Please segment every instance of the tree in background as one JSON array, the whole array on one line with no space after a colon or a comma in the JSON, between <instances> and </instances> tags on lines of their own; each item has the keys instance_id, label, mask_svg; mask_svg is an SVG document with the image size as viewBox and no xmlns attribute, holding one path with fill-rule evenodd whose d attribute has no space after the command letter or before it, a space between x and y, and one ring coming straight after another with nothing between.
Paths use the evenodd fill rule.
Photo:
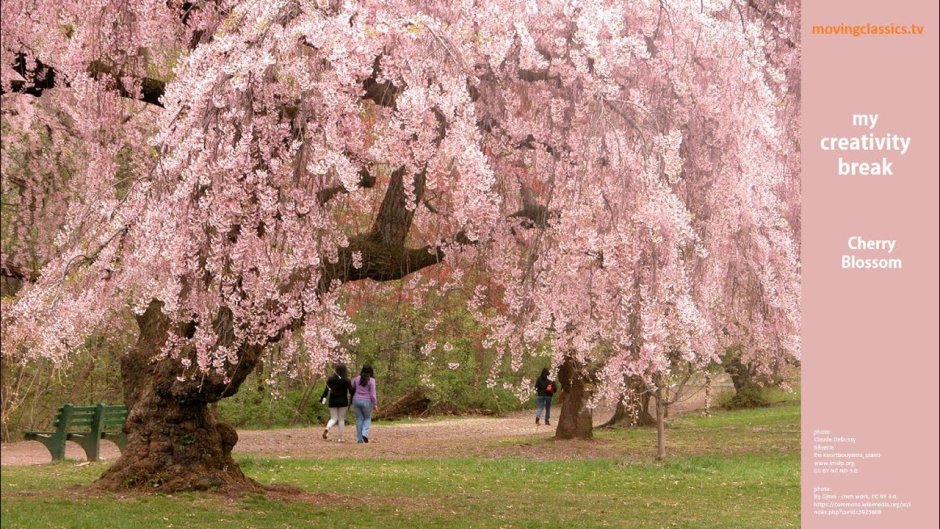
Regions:
<instances>
[{"instance_id":1,"label":"tree in background","mask_svg":"<svg viewBox=\"0 0 940 529\"><path fill-rule=\"evenodd\" d=\"M581 111L552 130L577 130L579 162L567 166L548 152L537 153L533 167L549 167L536 173L556 176L548 179L546 227L519 236L531 238L525 245L505 246L503 253L519 252L498 276L516 274L521 279L506 290L508 312L489 319L505 349L518 352L549 338L562 382L570 386L558 425L559 437L590 437L590 403L603 397L616 402L639 392L652 395L658 401L659 457L665 457L663 417L671 388L683 386L694 373L720 362L719 352L732 346L744 351L749 368L768 375L799 356L799 301L798 188L798 57L795 13L783 4L768 6L725 3L708 6L661 5L659 9L639 9L626 18L633 27L646 28L643 58L624 71L616 92L623 97L587 99ZM523 271L510 271L523 261ZM538 85L547 93L551 85Z\"/></svg>"},{"instance_id":2,"label":"tree in background","mask_svg":"<svg viewBox=\"0 0 940 529\"><path fill-rule=\"evenodd\" d=\"M340 300L344 283L399 280L441 263L457 271L469 266L487 269L490 281L475 286L467 307L488 333L483 345L518 369L526 352L550 344L554 364L571 370L570 386L584 389L562 412L580 414L592 397L592 372L599 375L598 395L622 393L624 374L636 374L654 389L680 365L712 361L717 345L715 298L727 295L727 255L716 239L765 251L748 258L780 266L754 276L772 313L791 316L797 268L787 225L780 223L777 187L791 175L778 103L789 82L767 57L761 16L747 2L661 3L649 6L628 2L538 3L340 2L19 2L5 2L0 69L4 107L25 98L54 99L69 126L46 120L66 140L48 145L73 161L72 187L48 263L4 310L3 356L19 362L41 357L64 367L78 344L129 309L137 316L138 342L122 359L123 396L129 408L127 450L98 482L110 489L156 487L165 490L255 487L229 455L238 438L233 428L217 422L206 406L234 393L273 344L285 369L301 361L313 371L344 355L344 339L353 329ZM781 333L792 330L792 319L778 323Z\"/></svg>"}]
</instances>

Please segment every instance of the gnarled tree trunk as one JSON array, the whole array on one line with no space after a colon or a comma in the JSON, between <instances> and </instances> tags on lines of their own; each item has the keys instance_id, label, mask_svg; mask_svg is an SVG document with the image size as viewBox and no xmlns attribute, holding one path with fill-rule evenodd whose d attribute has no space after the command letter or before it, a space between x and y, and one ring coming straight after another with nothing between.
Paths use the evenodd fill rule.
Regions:
<instances>
[{"instance_id":1,"label":"gnarled tree trunk","mask_svg":"<svg viewBox=\"0 0 940 529\"><path fill-rule=\"evenodd\" d=\"M591 380L585 373L581 372L581 367L573 360L569 358L560 367L558 376L564 395L561 412L555 434L557 439L591 439L593 435L592 412L586 405L591 396L589 385Z\"/></svg>"},{"instance_id":2,"label":"gnarled tree trunk","mask_svg":"<svg viewBox=\"0 0 940 529\"><path fill-rule=\"evenodd\" d=\"M97 481L98 486L108 490L147 489L169 492L187 490L260 490L261 485L245 476L231 457L231 451L239 438L231 425L217 422L209 408L210 404L235 393L256 364L262 352L260 348L241 351L239 363L227 366L225 375L214 374L179 380L182 367L179 359L158 358L170 330L170 319L161 312L161 304L153 302L145 313L138 317L140 335L134 349L123 358L121 367L125 402L129 413L124 428L127 438L127 445L120 458ZM224 326L231 321L224 313L215 324Z\"/></svg>"}]
</instances>

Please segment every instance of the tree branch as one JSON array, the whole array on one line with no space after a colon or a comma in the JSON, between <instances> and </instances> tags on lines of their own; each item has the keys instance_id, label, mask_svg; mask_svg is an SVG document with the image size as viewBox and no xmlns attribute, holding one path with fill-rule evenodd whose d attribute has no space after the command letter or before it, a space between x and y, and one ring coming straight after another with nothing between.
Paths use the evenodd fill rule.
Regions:
<instances>
[{"instance_id":1,"label":"tree branch","mask_svg":"<svg viewBox=\"0 0 940 529\"><path fill-rule=\"evenodd\" d=\"M69 88L70 84L59 71L37 59L34 67L30 68L27 63L26 53L18 53L14 60L13 69L23 77L23 81L16 80L11 82L10 93L17 93L40 97L44 91L54 88ZM160 100L165 91L165 81L144 77L137 78L141 84L141 93L139 98L133 96L129 87L125 86L121 72L115 72L112 67L101 61L95 61L88 66L87 71L88 75L94 79L101 80L106 77L114 83L114 87L120 96L137 100L162 108L164 104ZM0 95L7 93L0 87Z\"/></svg>"},{"instance_id":2,"label":"tree branch","mask_svg":"<svg viewBox=\"0 0 940 529\"><path fill-rule=\"evenodd\" d=\"M320 288L324 291L335 279L343 283L366 279L377 281L390 281L397 280L427 267L440 263L445 256L440 248L429 246L409 248L402 245L384 244L368 233L353 237L348 247L342 249L338 261L325 266L322 272ZM357 260L361 263L359 267L354 266ZM359 258L354 260L354 253Z\"/></svg>"},{"instance_id":3,"label":"tree branch","mask_svg":"<svg viewBox=\"0 0 940 529\"><path fill-rule=\"evenodd\" d=\"M318 204L323 205L338 195L343 194L348 192L347 188L341 184L329 187L320 190L316 192ZM364 188L374 188L377 178L365 169L359 171L360 178L358 186Z\"/></svg>"},{"instance_id":4,"label":"tree branch","mask_svg":"<svg viewBox=\"0 0 940 529\"><path fill-rule=\"evenodd\" d=\"M20 53L15 56L12 69L22 76L26 80L22 81L15 80L11 82L11 93L20 93L37 97L41 95L44 90L50 89L55 87L58 74L56 70L38 60L35 61L36 64L34 68L27 68L26 54ZM0 86L0 94L6 93Z\"/></svg>"},{"instance_id":5,"label":"tree branch","mask_svg":"<svg viewBox=\"0 0 940 529\"><path fill-rule=\"evenodd\" d=\"M444 249L440 246L425 245L419 248L409 248L404 245L404 236L399 240L392 240L388 242L372 231L352 237L348 246L342 249L337 262L328 264L324 268L321 275L320 290L327 290L335 279L343 283L366 279L378 281L388 281L397 280L423 269L440 263L445 257ZM544 205L531 204L509 216L529 220L522 226L527 229L545 226L552 213ZM453 240L461 244L468 245L474 244L462 230L453 236ZM355 260L353 254L358 254ZM360 266L356 267L357 260Z\"/></svg>"},{"instance_id":6,"label":"tree branch","mask_svg":"<svg viewBox=\"0 0 940 529\"><path fill-rule=\"evenodd\" d=\"M381 54L374 59L372 75L363 81L363 88L365 92L362 99L372 101L378 105L388 107L394 107L397 96L401 93L402 89L389 82L379 82L381 71L380 64Z\"/></svg>"},{"instance_id":7,"label":"tree branch","mask_svg":"<svg viewBox=\"0 0 940 529\"><path fill-rule=\"evenodd\" d=\"M33 68L28 68L26 53L18 53L14 60L13 69L25 79L12 81L9 92L0 88L0 95L8 93L17 93L40 97L44 91L57 87L68 88L70 84L59 71L37 59ZM389 82L378 82L381 71L379 64L380 57L376 57L372 75L363 81L362 85L364 90L362 100L370 100L381 106L394 107L396 100L402 89ZM95 61L89 65L87 72L93 78L99 80L104 76L110 76L118 93L123 97L132 98L132 92L124 84L122 78L126 77L120 72L115 72L113 67L102 61ZM141 98L133 98L158 107L164 106L160 100L165 92L167 82L147 77L134 77L141 82Z\"/></svg>"},{"instance_id":8,"label":"tree branch","mask_svg":"<svg viewBox=\"0 0 940 529\"><path fill-rule=\"evenodd\" d=\"M166 82L146 77L137 78L141 84L141 97L138 99L134 97L122 80L123 75L119 72L114 72L112 67L100 61L96 61L89 66L89 72L94 79L100 80L101 76L106 75L110 76L113 81L118 92L122 97L136 99L162 108L164 105L160 100L165 92Z\"/></svg>"},{"instance_id":9,"label":"tree branch","mask_svg":"<svg viewBox=\"0 0 940 529\"><path fill-rule=\"evenodd\" d=\"M7 279L25 282L34 282L38 279L38 275L35 271L29 270L23 267L12 264L5 260L0 261L0 276Z\"/></svg>"},{"instance_id":10,"label":"tree branch","mask_svg":"<svg viewBox=\"0 0 940 529\"><path fill-rule=\"evenodd\" d=\"M413 221L415 210L414 206L422 200L425 191L426 173L423 171L413 177L413 192L410 194L414 201L413 205L405 191L404 181L406 169L402 167L395 170L391 175L389 185L369 235L381 244L389 246L402 246L404 243Z\"/></svg>"}]
</instances>

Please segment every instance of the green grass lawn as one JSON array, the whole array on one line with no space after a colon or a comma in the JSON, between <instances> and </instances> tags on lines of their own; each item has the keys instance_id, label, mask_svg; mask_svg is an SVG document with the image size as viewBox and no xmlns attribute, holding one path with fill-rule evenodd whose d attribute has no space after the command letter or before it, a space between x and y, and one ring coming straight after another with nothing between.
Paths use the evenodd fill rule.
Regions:
<instances>
[{"instance_id":1,"label":"green grass lawn","mask_svg":"<svg viewBox=\"0 0 940 529\"><path fill-rule=\"evenodd\" d=\"M663 464L651 460L655 431L648 428L597 431L601 456L563 459L567 444L546 439L519 438L493 441L494 455L512 448L514 456L482 458L427 457L404 459L338 459L324 460L240 458L244 472L262 482L294 485L303 489L305 494L246 495L238 498L209 494L135 495L90 494L80 488L100 475L107 463L78 466L72 463L2 469L2 528L234 528L373 527L385 529L421 527L442 528L618 527L623 528L776 528L799 527L799 402L790 400L765 409L714 413L712 417L685 416L672 419L667 435L670 458Z\"/></svg>"}]
</instances>

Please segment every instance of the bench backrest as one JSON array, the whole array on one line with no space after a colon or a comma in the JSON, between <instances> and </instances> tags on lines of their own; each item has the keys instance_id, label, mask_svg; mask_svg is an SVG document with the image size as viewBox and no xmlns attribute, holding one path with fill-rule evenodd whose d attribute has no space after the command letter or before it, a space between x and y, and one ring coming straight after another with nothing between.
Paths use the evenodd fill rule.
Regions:
<instances>
[{"instance_id":1,"label":"bench backrest","mask_svg":"<svg viewBox=\"0 0 940 529\"><path fill-rule=\"evenodd\" d=\"M111 431L120 430L127 416L127 408L123 405L111 405L99 404L95 406L77 406L70 404L64 404L56 413L53 426L56 430L73 432L82 431L91 431L95 426L100 431Z\"/></svg>"},{"instance_id":2,"label":"bench backrest","mask_svg":"<svg viewBox=\"0 0 940 529\"><path fill-rule=\"evenodd\" d=\"M96 406L77 406L70 404L65 404L57 410L53 423L53 427L58 430L67 430L71 431L80 430L90 430L95 421L96 410Z\"/></svg>"},{"instance_id":3,"label":"bench backrest","mask_svg":"<svg viewBox=\"0 0 940 529\"><path fill-rule=\"evenodd\" d=\"M123 426L128 414L127 406L121 405L113 405L97 404L100 409L100 421L102 431L119 431Z\"/></svg>"}]
</instances>

